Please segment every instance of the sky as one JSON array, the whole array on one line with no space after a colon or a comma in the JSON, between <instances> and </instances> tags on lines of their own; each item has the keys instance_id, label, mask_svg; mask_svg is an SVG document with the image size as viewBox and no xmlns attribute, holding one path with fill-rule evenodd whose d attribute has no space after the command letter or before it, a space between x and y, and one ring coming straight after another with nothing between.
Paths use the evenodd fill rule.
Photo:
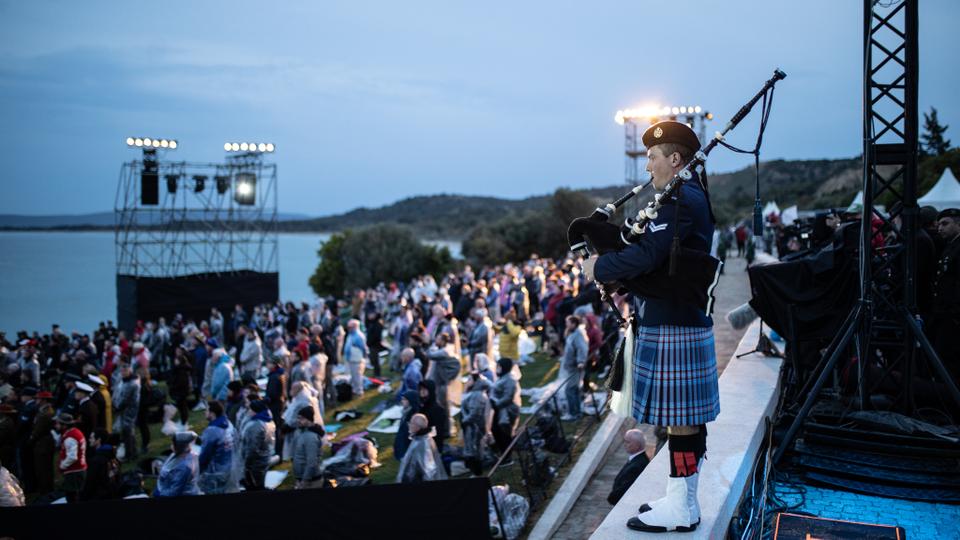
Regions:
<instances>
[{"instance_id":1,"label":"sky","mask_svg":"<svg viewBox=\"0 0 960 540\"><path fill-rule=\"evenodd\" d=\"M0 0L0 213L35 214L87 213L112 209L121 163L139 156L123 142L129 136L176 138L181 146L164 159L220 162L226 141L274 142L278 150L268 158L278 164L280 212L331 215L362 206L375 207L414 195L453 193L519 198L569 187L605 186L624 182L623 129L613 121L616 110L643 104L700 105L717 117L707 130L718 130L779 66L789 77L778 84L761 159L847 158L861 153L862 2L855 0L686 0L474 2L192 1L137 2ZM920 110L936 107L949 137L960 143L960 105L957 101L960 1L924 0L920 4ZM749 166L752 158L717 149L707 162L712 173ZM758 109L727 140L742 146L753 145Z\"/></svg>"}]
</instances>

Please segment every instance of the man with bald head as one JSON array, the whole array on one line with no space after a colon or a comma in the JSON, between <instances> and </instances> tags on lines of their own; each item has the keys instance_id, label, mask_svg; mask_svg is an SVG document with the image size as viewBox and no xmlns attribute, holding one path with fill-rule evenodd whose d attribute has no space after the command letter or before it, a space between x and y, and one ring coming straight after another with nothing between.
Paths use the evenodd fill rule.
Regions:
<instances>
[{"instance_id":1,"label":"man with bald head","mask_svg":"<svg viewBox=\"0 0 960 540\"><path fill-rule=\"evenodd\" d=\"M427 417L422 413L413 414L409 422L409 435L411 442L401 462L397 476L397 483L417 483L436 480L446 480L447 476L443 466L440 454L433 440L436 430L430 427Z\"/></svg>"},{"instance_id":2,"label":"man with bald head","mask_svg":"<svg viewBox=\"0 0 960 540\"><path fill-rule=\"evenodd\" d=\"M607 499L609 503L614 505L618 502L649 463L649 459L646 453L646 446L644 434L638 429L631 429L625 432L623 440L623 446L629 456L628 460L617 474L610 494Z\"/></svg>"}]
</instances>

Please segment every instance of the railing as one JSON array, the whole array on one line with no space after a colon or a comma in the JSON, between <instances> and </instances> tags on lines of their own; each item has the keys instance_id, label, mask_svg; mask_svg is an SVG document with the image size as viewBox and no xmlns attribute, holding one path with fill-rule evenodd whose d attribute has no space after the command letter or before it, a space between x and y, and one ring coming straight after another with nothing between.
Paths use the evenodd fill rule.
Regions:
<instances>
[{"instance_id":1,"label":"railing","mask_svg":"<svg viewBox=\"0 0 960 540\"><path fill-rule=\"evenodd\" d=\"M493 490L496 485L508 485L513 493L518 486L524 486L532 512L549 496L549 488L559 469L571 459L574 447L593 425L601 421L609 402L609 395L599 404L595 399L595 393L589 389L588 380L583 383L590 398L588 404L593 410L591 414L583 414L578 420L566 423L574 428L572 440L568 438L561 416L562 412L557 394L565 390L568 384L579 384L579 373L574 373L559 383L534 409L517 429L509 445L486 475L490 481L490 496L505 538L509 540L504 525L504 515ZM559 450L558 444L564 445L565 449L558 452L550 450Z\"/></svg>"}]
</instances>

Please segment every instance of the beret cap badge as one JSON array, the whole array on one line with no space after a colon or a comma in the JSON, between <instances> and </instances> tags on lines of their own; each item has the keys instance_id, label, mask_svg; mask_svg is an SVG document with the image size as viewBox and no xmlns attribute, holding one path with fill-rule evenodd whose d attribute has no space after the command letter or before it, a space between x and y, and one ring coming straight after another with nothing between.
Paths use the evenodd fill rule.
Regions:
<instances>
[{"instance_id":1,"label":"beret cap badge","mask_svg":"<svg viewBox=\"0 0 960 540\"><path fill-rule=\"evenodd\" d=\"M657 127L654 131L653 134L655 138L659 138L663 136L663 131L661 127Z\"/></svg>"}]
</instances>

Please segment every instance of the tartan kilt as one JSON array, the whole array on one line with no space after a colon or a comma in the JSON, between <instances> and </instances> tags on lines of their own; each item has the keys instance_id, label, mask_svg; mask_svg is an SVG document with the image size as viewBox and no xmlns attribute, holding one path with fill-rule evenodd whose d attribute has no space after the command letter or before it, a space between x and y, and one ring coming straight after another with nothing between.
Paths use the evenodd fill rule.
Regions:
<instances>
[{"instance_id":1,"label":"tartan kilt","mask_svg":"<svg viewBox=\"0 0 960 540\"><path fill-rule=\"evenodd\" d=\"M717 367L712 327L657 326L653 327L639 326L637 330L633 360L633 415L637 422L663 426L700 425L714 420L720 411Z\"/></svg>"}]
</instances>

